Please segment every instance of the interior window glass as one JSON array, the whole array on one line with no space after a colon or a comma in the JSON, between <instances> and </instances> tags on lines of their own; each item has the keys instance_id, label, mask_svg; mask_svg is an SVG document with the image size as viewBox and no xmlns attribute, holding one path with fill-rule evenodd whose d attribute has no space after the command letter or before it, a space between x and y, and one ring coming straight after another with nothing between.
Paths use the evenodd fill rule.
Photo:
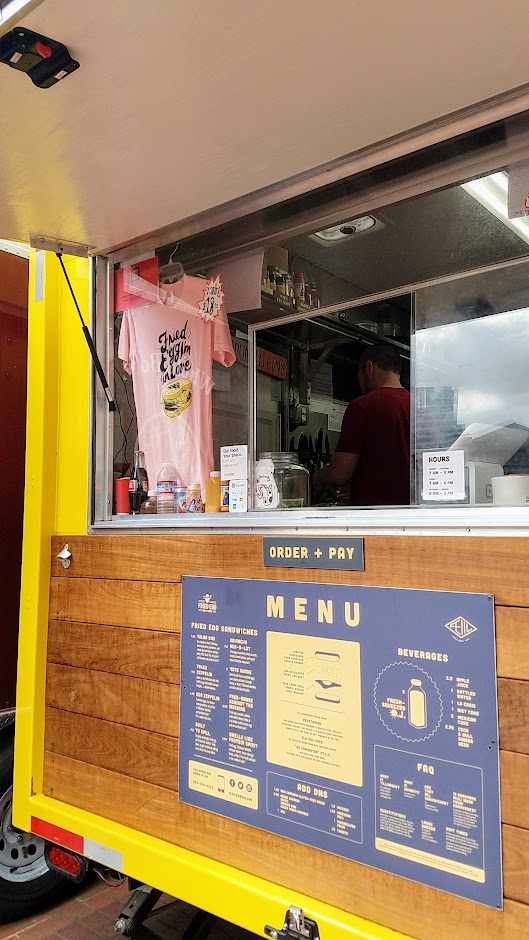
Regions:
<instances>
[{"instance_id":1,"label":"interior window glass","mask_svg":"<svg viewBox=\"0 0 529 940\"><path fill-rule=\"evenodd\" d=\"M529 340L529 266L524 263L416 291L416 329L412 344L415 402L416 495L419 502L430 502L432 495L423 486L423 455L432 451L461 451L464 456L465 489L460 502L486 504L506 499L510 504L519 505L525 480L516 478L529 473L529 399L528 380ZM494 483L494 479L508 475L511 479Z\"/></svg>"}]
</instances>

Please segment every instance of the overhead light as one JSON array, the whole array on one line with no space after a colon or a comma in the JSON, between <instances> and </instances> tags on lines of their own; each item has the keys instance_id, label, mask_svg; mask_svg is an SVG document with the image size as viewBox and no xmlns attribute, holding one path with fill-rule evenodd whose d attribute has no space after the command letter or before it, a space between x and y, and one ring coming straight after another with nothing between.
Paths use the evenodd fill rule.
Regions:
<instances>
[{"instance_id":1,"label":"overhead light","mask_svg":"<svg viewBox=\"0 0 529 940\"><path fill-rule=\"evenodd\" d=\"M5 240L0 239L0 250L29 260L30 252L30 246L26 244L13 241Z\"/></svg>"},{"instance_id":2,"label":"overhead light","mask_svg":"<svg viewBox=\"0 0 529 940\"><path fill-rule=\"evenodd\" d=\"M529 245L529 219L523 218L508 219L508 176L505 171L501 171L460 185L467 192L492 214L516 234Z\"/></svg>"},{"instance_id":3,"label":"overhead light","mask_svg":"<svg viewBox=\"0 0 529 940\"><path fill-rule=\"evenodd\" d=\"M336 242L368 230L374 227L377 221L373 216L363 216L347 222L343 222L339 224L313 233L313 237L320 239L326 242Z\"/></svg>"}]
</instances>

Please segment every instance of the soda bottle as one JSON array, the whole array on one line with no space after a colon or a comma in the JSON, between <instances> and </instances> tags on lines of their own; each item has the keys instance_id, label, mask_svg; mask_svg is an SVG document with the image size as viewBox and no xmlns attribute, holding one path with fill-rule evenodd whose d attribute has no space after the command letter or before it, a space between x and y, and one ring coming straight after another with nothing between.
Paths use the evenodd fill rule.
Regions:
<instances>
[{"instance_id":1,"label":"soda bottle","mask_svg":"<svg viewBox=\"0 0 529 940\"><path fill-rule=\"evenodd\" d=\"M175 495L177 487L177 472L175 467L169 463L163 463L157 478L157 514L169 513L173 513L177 511L177 507L175 503Z\"/></svg>"},{"instance_id":2,"label":"soda bottle","mask_svg":"<svg viewBox=\"0 0 529 940\"><path fill-rule=\"evenodd\" d=\"M148 482L147 475L144 464L144 451L134 451L134 466L131 472L129 484L129 514L139 514L142 503L148 498Z\"/></svg>"}]
</instances>

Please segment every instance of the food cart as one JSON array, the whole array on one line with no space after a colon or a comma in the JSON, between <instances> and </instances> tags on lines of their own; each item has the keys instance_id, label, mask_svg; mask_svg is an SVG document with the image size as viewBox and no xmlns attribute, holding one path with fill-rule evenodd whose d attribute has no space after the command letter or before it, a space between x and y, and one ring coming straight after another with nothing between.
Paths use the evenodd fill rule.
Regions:
<instances>
[{"instance_id":1,"label":"food cart","mask_svg":"<svg viewBox=\"0 0 529 940\"><path fill-rule=\"evenodd\" d=\"M105 221L96 248L75 238L72 224L61 242L33 229L29 295L28 430L14 822L70 852L262 934L297 937L433 938L525 935L529 929L529 898L525 876L529 823L523 790L528 758L529 669L526 656L529 597L526 581L529 409L526 390L529 232L525 210L529 99L522 88L407 132L279 184L170 224L156 206L129 234ZM347 402L357 397L356 365L365 349L382 341L402 357L402 383L412 391L409 505L351 506L346 494L287 492L285 477L305 478L332 458ZM229 511L129 513L119 480L130 480L135 451L145 451L149 487L192 483L205 493L210 470L220 470ZM172 431L199 401L204 412L186 439ZM76 306L89 325L106 390L85 341ZM255 466L263 454L272 494L269 506L258 503L265 472ZM179 478L161 474L170 458ZM90 206L85 230L98 228Z\"/></svg>"}]
</instances>

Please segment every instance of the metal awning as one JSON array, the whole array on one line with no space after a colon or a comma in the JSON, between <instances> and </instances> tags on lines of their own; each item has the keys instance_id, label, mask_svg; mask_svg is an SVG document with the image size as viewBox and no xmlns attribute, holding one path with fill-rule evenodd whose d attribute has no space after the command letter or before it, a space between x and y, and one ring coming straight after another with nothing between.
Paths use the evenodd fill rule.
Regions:
<instances>
[{"instance_id":1,"label":"metal awning","mask_svg":"<svg viewBox=\"0 0 529 940\"><path fill-rule=\"evenodd\" d=\"M21 21L23 25L66 44L81 69L50 90L36 89L24 74L0 66L0 237L26 240L39 234L82 243L100 251L127 244L178 221L266 188L267 201L279 198L278 182L296 177L298 188L311 186L311 168L331 165L319 175L327 179L345 172L342 156L367 150L386 138L400 139L401 153L414 145L409 130L426 125L422 141L450 136L453 130L438 123L439 117L470 108L457 118L462 129L480 124L479 114L471 111L477 103L501 95L488 109L493 118L529 108L528 92L502 97L526 81L527 0L510 0L485 7L477 0L430 5L414 0L394 5L370 0L334 0L330 3L272 0L258 6L245 0L187 2L183 0L159 0L150 4L136 0L44 0Z\"/></svg>"}]
</instances>

